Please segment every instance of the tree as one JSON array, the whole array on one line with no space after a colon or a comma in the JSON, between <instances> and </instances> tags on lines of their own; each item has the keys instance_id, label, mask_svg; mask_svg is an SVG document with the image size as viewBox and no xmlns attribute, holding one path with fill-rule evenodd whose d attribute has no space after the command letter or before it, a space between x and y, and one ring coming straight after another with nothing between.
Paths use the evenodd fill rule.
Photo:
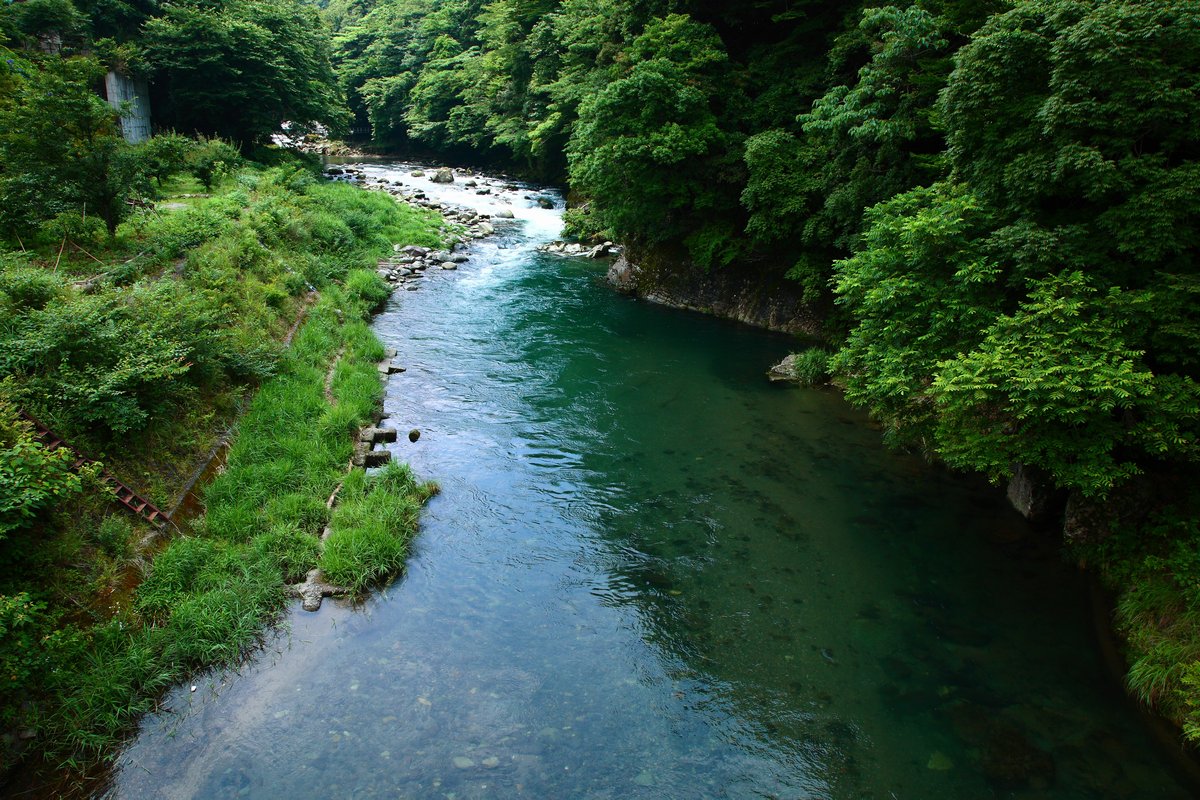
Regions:
<instances>
[{"instance_id":1,"label":"tree","mask_svg":"<svg viewBox=\"0 0 1200 800\"><path fill-rule=\"evenodd\" d=\"M730 136L721 128L713 105L728 63L722 44L711 28L680 14L653 21L630 47L630 70L580 106L580 119L567 150L573 186L592 197L597 220L617 236L644 244L685 240L693 257L705 266L724 259L721 246L734 244L722 212L736 205L723 181L722 168L728 166Z\"/></svg>"},{"instance_id":2,"label":"tree","mask_svg":"<svg viewBox=\"0 0 1200 800\"><path fill-rule=\"evenodd\" d=\"M347 121L330 62L327 32L314 9L298 0L220 0L214 3L190 2L170 5L163 16L149 20L144 27L146 52L159 86L158 120L178 130L213 135L234 141L246 149L267 139L286 120L299 127L321 124L337 131Z\"/></svg>"},{"instance_id":3,"label":"tree","mask_svg":"<svg viewBox=\"0 0 1200 800\"><path fill-rule=\"evenodd\" d=\"M837 360L847 376L850 396L886 417L897 433L922 443L952 463L1001 477L1017 461L1044 468L1060 486L1099 496L1150 465L1200 464L1200 270L1197 265L1200 212L1200 99L1193 90L1200 67L1200 18L1183 4L1155 0L1099 4L1061 0L1033 0L992 18L959 54L941 101L952 169L950 182L907 193L870 211L862 251L836 265L839 300L859 320Z\"/></svg>"},{"instance_id":4,"label":"tree","mask_svg":"<svg viewBox=\"0 0 1200 800\"><path fill-rule=\"evenodd\" d=\"M0 93L0 229L8 236L32 237L41 223L60 214L101 218L111 234L124 216L128 197L150 192L137 151L125 143L118 130L116 112L90 88L105 72L95 59L50 57L32 62L0 48L0 54L12 59L7 92Z\"/></svg>"}]
</instances>

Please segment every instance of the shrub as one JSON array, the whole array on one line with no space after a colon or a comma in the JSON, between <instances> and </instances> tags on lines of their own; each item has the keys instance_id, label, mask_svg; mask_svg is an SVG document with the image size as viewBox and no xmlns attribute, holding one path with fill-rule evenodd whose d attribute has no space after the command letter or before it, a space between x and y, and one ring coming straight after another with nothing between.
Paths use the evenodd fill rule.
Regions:
<instances>
[{"instance_id":1,"label":"shrub","mask_svg":"<svg viewBox=\"0 0 1200 800\"><path fill-rule=\"evenodd\" d=\"M189 170L205 187L208 191L212 191L216 183L232 172L243 163L240 153L235 146L220 139L201 139L189 152L186 159Z\"/></svg>"},{"instance_id":2,"label":"shrub","mask_svg":"<svg viewBox=\"0 0 1200 800\"><path fill-rule=\"evenodd\" d=\"M794 364L794 370L796 377L801 384L807 386L817 386L825 384L829 380L830 374L829 366L830 352L820 348L810 348L798 354Z\"/></svg>"},{"instance_id":3,"label":"shrub","mask_svg":"<svg viewBox=\"0 0 1200 800\"><path fill-rule=\"evenodd\" d=\"M0 295L6 296L12 312L33 311L40 310L53 301L64 297L66 288L62 277L45 269L31 266L26 262L11 256L6 262L0 260Z\"/></svg>"}]
</instances>

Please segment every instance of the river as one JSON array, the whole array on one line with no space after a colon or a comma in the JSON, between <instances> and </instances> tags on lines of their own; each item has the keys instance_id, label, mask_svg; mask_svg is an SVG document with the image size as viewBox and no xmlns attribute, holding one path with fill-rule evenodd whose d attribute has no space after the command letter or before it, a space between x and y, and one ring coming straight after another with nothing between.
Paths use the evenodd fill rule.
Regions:
<instances>
[{"instance_id":1,"label":"river","mask_svg":"<svg viewBox=\"0 0 1200 800\"><path fill-rule=\"evenodd\" d=\"M214 673L174 691L121 756L106 796L117 798L803 798L913 800L944 798L1186 798L1190 795L1155 748L1099 656L1083 579L990 488L884 449L877 431L834 392L770 385L764 372L790 349L788 338L620 297L597 283L603 265L534 252L560 230L561 210L538 208L532 188L437 186L401 165L373 164L366 171L484 211L512 208L517 219L497 221L498 235L473 244L459 271L430 274L419 291L399 291L374 327L408 371L391 379L385 404L393 425L423 435L394 445L395 455L443 487L426 511L406 574L359 605L330 601L316 614L293 610L286 630L241 671Z\"/></svg>"}]
</instances>

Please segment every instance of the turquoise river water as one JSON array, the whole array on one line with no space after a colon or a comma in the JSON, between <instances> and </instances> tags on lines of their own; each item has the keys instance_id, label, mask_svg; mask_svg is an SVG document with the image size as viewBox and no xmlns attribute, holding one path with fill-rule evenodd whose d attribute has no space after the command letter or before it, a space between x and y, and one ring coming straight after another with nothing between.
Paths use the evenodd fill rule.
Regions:
<instances>
[{"instance_id":1,"label":"turquoise river water","mask_svg":"<svg viewBox=\"0 0 1200 800\"><path fill-rule=\"evenodd\" d=\"M792 346L785 337L627 299L598 284L604 265L534 252L559 232L560 211L538 208L525 187L478 195L460 184L438 188L399 165L374 164L367 171L460 204L515 210L496 236L473 245L461 270L431 274L419 291L399 291L375 327L407 372L391 379L385 405L394 426L423 432L418 442L393 444L396 456L443 487L428 507L406 574L358 606L329 600L319 613L291 612L288 629L242 670L208 675L173 692L122 756L104 796L116 798L806 798L904 800L999 798L1189 798L1101 661L1083 580L1050 543L1033 536L996 490L882 448L878 432L834 392L771 386L764 372Z\"/></svg>"}]
</instances>

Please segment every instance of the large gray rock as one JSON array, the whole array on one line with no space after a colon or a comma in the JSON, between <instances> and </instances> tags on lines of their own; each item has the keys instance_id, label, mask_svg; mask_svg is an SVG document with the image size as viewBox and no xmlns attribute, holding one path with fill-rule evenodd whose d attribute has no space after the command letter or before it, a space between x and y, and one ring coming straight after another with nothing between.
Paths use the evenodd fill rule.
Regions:
<instances>
[{"instance_id":1,"label":"large gray rock","mask_svg":"<svg viewBox=\"0 0 1200 800\"><path fill-rule=\"evenodd\" d=\"M1035 522L1045 519L1056 510L1061 509L1059 494L1044 474L1039 471L1022 464L1016 464L1007 488L1007 496L1011 505L1028 520Z\"/></svg>"},{"instance_id":2,"label":"large gray rock","mask_svg":"<svg viewBox=\"0 0 1200 800\"><path fill-rule=\"evenodd\" d=\"M610 266L606 276L607 282L618 291L629 294L637 294L639 269L622 254Z\"/></svg>"},{"instance_id":3,"label":"large gray rock","mask_svg":"<svg viewBox=\"0 0 1200 800\"><path fill-rule=\"evenodd\" d=\"M442 167L444 168L439 168L431 179L433 183L446 184L453 183L455 180L453 171L451 169Z\"/></svg>"},{"instance_id":4,"label":"large gray rock","mask_svg":"<svg viewBox=\"0 0 1200 800\"><path fill-rule=\"evenodd\" d=\"M769 369L767 374L769 379L774 382L778 381L795 382L799 381L796 368L796 363L799 355L794 353L785 357L780 363L773 366Z\"/></svg>"}]
</instances>

